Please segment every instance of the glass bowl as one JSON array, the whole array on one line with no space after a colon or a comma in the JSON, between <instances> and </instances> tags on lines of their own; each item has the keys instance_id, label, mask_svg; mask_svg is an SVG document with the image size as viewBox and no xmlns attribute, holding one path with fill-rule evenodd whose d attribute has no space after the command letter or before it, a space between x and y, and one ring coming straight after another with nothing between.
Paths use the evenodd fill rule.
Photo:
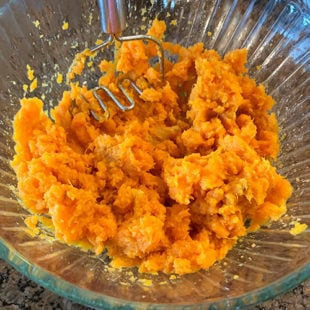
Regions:
<instances>
[{"instance_id":1,"label":"glass bowl","mask_svg":"<svg viewBox=\"0 0 310 310\"><path fill-rule=\"evenodd\" d=\"M215 49L222 55L235 48L247 47L249 51L248 66L250 75L263 84L276 101L275 110L281 129L281 151L276 164L279 172L289 179L295 190L288 204L288 213L279 221L243 238L225 259L208 270L182 276L177 276L138 274L135 268L118 270L109 267L109 259L103 256L98 257L74 247L70 247L54 240L44 240L28 235L23 219L27 214L15 194L16 178L9 165L14 153L12 137L12 120L19 107L19 100L24 94L23 85L29 83L26 72L27 63L33 68L41 84L31 95L41 96L44 92L46 107L56 104L66 86L57 83L57 72L65 73L77 52L94 45L98 37L102 37L96 1L9 0L0 2L0 103L1 107L0 126L0 256L30 278L57 293L85 305L102 308L139 308L158 309L195 307L217 309L237 308L263 301L292 288L310 276L310 229L296 236L289 233L291 220L297 220L310 225L310 123L309 99L310 39L309 33L310 10L308 1L234 1L176 0L128 1L128 26L124 34L140 33L156 16L167 21L166 39L187 46L199 41L204 42L206 48Z\"/></svg>"}]
</instances>

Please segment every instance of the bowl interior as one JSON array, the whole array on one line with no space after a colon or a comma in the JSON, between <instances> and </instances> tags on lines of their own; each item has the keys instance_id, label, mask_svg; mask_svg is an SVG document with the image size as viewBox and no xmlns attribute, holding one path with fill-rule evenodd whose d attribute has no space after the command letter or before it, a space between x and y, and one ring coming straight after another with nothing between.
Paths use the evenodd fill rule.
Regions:
<instances>
[{"instance_id":1,"label":"bowl interior","mask_svg":"<svg viewBox=\"0 0 310 310\"><path fill-rule=\"evenodd\" d=\"M298 220L310 226L310 124L309 120L310 56L309 50L310 42L309 30L310 11L307 1L188 1L184 0L158 1L128 1L128 26L124 34L142 33L155 17L166 20L167 25L166 40L188 46L202 40L206 48L215 49L222 55L232 49L246 47L249 51L248 67L250 75L263 84L276 101L275 111L281 128L281 151L276 165L280 173L289 179L295 190L288 204L288 213L278 222L242 239L226 258L208 270L183 276L151 275L137 273L136 268L117 270L109 267L109 259L104 255L98 257L52 240L44 240L28 235L23 221L27 213L15 195L16 178L9 164L14 152L12 120L19 107L19 100L24 94L23 85L28 83L26 72L27 63L33 68L41 85L30 95L40 97L44 94L46 108L56 105L66 87L56 82L57 73L66 73L76 53L93 45L97 39L105 37L101 32L96 1L59 1L11 0L0 7L0 103L2 112L0 118L0 255L24 273L58 293L90 306L125 305L137 306L151 304L155 307L164 307L167 303L176 307L195 304L213 305L214 309L255 303L275 295L295 285L310 276L310 230L294 237L289 231L293 220ZM111 58L111 50L107 49L102 56ZM64 22L68 22L68 30L63 29Z\"/></svg>"}]
</instances>

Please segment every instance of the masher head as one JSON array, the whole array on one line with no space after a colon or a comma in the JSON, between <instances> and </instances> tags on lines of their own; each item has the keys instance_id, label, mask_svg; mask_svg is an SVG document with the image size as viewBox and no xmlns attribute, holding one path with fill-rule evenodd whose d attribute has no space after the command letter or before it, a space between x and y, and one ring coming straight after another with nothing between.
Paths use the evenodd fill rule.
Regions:
<instances>
[{"instance_id":1,"label":"masher head","mask_svg":"<svg viewBox=\"0 0 310 310\"><path fill-rule=\"evenodd\" d=\"M151 41L155 43L158 49L158 60L162 83L164 83L165 76L164 67L164 52L162 44L160 40L154 36L141 34L128 36L121 36L121 33L126 29L126 5L125 0L98 0L98 5L100 13L101 28L103 32L109 35L105 41L91 49L91 52L95 52L111 44L116 40L120 42L139 40L146 41L144 42ZM108 119L110 115L109 110L100 95L102 91L113 101L120 110L125 111L132 110L135 106L135 101L128 93L125 88L123 82L128 81L130 86L135 90L138 95L141 95L142 91L134 82L131 78L123 74L118 80L118 86L129 105L125 105L105 86L99 86L93 89L93 94L100 106L104 111L105 119ZM91 110L91 114L95 119L100 120L99 116L95 112Z\"/></svg>"}]
</instances>

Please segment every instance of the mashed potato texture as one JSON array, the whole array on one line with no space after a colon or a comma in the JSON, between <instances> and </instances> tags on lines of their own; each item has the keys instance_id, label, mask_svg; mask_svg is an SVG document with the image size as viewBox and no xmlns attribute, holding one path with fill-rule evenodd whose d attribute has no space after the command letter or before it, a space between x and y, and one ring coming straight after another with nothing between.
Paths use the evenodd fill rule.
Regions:
<instances>
[{"instance_id":1,"label":"mashed potato texture","mask_svg":"<svg viewBox=\"0 0 310 310\"><path fill-rule=\"evenodd\" d=\"M105 93L100 94L110 110L110 118L106 119L91 90L73 83L53 111L53 121L43 111L43 102L37 98L23 98L14 122L15 156L11 164L17 174L19 194L26 208L36 215L46 214L50 217L56 238L68 244L86 244L98 255L106 248L114 266L138 266L141 272L158 272L185 274L208 268L225 256L239 238L269 222L278 219L286 210L286 202L292 191L290 183L278 173L271 162L276 159L279 149L277 119L270 111L275 101L265 93L265 89L248 76L246 67L247 51L243 49L229 52L223 59L215 50L205 50L201 42L189 48L163 41L164 49L173 56L174 61L165 60L165 80L163 84L158 69L151 67L148 60L157 55L156 45L151 42L133 41L123 43L117 55L117 62L103 60L100 65L102 75L99 80L99 85L105 85L123 100L117 84L116 70L130 76L143 91L140 97L129 86L128 91L135 101L137 106L132 110L122 113ZM148 33L162 39L165 29L165 23L156 20ZM91 109L101 118L97 120L90 115ZM79 66L75 65L75 74L80 71Z\"/></svg>"}]
</instances>

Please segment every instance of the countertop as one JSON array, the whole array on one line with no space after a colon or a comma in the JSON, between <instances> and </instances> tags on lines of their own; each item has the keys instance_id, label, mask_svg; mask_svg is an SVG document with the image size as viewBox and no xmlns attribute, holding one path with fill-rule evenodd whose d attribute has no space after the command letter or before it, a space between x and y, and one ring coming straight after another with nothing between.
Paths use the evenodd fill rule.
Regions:
<instances>
[{"instance_id":1,"label":"countertop","mask_svg":"<svg viewBox=\"0 0 310 310\"><path fill-rule=\"evenodd\" d=\"M58 310L91 310L92 308L82 306L67 299L63 298L44 288L38 285L21 274L3 260L0 260L0 309L3 310ZM309 279L294 289L285 294L279 296L274 299L255 306L248 307L247 310L303 310L310 309L310 279Z\"/></svg>"}]
</instances>

